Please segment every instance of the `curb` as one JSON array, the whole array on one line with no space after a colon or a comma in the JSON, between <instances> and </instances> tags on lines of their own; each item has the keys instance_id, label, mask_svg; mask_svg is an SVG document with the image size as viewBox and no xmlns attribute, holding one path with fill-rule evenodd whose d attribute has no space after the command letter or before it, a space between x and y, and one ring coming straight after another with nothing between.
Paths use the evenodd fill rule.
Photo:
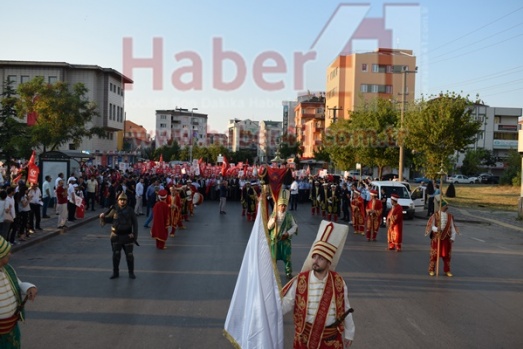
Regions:
<instances>
[{"instance_id":1,"label":"curb","mask_svg":"<svg viewBox=\"0 0 523 349\"><path fill-rule=\"evenodd\" d=\"M56 228L53 230L44 232L40 232L35 237L34 233L30 240L28 240L21 244L12 245L11 252L15 252L37 244L47 240L52 237L59 235L67 231L71 231L75 228L79 227L98 219L97 215L91 217L87 217L70 226L66 229L60 229Z\"/></svg>"}]
</instances>

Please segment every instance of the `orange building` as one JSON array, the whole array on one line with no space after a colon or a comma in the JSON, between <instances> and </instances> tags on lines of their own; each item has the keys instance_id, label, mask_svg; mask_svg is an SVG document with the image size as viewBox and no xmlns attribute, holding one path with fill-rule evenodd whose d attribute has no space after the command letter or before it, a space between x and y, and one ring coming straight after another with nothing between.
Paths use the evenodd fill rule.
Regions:
<instances>
[{"instance_id":1,"label":"orange building","mask_svg":"<svg viewBox=\"0 0 523 349\"><path fill-rule=\"evenodd\" d=\"M310 158L314 158L314 151L320 144L321 146L322 134L325 129L325 97L321 93L319 97L310 95L308 96L302 96L298 98L298 103L294 110L296 130L296 135L297 141L301 142L304 150L302 159Z\"/></svg>"},{"instance_id":2,"label":"orange building","mask_svg":"<svg viewBox=\"0 0 523 349\"><path fill-rule=\"evenodd\" d=\"M327 128L335 121L341 119L348 119L349 111L353 110L365 100L372 99L377 97L396 100L402 103L404 90L406 91L405 98L408 103L414 101L415 91L415 74L410 74L416 72L416 57L412 55L412 50L380 48L373 52L357 53L345 56L338 56L328 68L326 76L326 110L325 127ZM403 86L404 77L407 83Z\"/></svg>"}]
</instances>

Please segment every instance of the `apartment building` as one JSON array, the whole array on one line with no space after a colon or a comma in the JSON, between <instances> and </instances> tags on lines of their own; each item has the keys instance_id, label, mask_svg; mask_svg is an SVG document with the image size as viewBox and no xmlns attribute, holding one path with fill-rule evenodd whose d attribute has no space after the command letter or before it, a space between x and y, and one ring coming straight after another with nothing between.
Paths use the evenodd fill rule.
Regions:
<instances>
[{"instance_id":1,"label":"apartment building","mask_svg":"<svg viewBox=\"0 0 523 349\"><path fill-rule=\"evenodd\" d=\"M313 95L299 96L297 105L294 110L295 123L296 127L296 140L302 144L304 150L302 158L307 159L314 157L314 150L321 145L322 140L322 136L325 130L325 98L323 94Z\"/></svg>"},{"instance_id":2,"label":"apartment building","mask_svg":"<svg viewBox=\"0 0 523 349\"><path fill-rule=\"evenodd\" d=\"M407 103L412 102L415 96L415 84L416 58L411 50L380 48L375 51L363 53L356 53L349 55L339 55L326 70L326 107L325 127L327 128L338 119L348 119L349 111L353 110L365 100L376 98L392 99L402 103L404 97Z\"/></svg>"},{"instance_id":3,"label":"apartment building","mask_svg":"<svg viewBox=\"0 0 523 349\"><path fill-rule=\"evenodd\" d=\"M193 145L203 146L207 146L207 129L208 115L196 112L197 108L189 109L176 108L171 110L156 110L156 121L155 144L157 148L170 144L175 141L182 147Z\"/></svg>"},{"instance_id":4,"label":"apartment building","mask_svg":"<svg viewBox=\"0 0 523 349\"><path fill-rule=\"evenodd\" d=\"M493 156L496 160L496 165L488 170L496 175L500 175L504 169L506 160L510 149L518 149L518 140L519 120L522 116L522 108L498 107L492 107L482 104L476 104L471 115L477 120L481 121L482 125L474 143L468 146L471 149L477 149L481 148L492 151ZM461 167L465 154L458 152L456 166L457 168Z\"/></svg>"},{"instance_id":5,"label":"apartment building","mask_svg":"<svg viewBox=\"0 0 523 349\"><path fill-rule=\"evenodd\" d=\"M259 136L260 126L258 121L253 121L248 119L244 120L236 119L229 119L228 130L228 142L229 140L228 149L234 152L241 150L251 151L257 157L259 144Z\"/></svg>"},{"instance_id":6,"label":"apartment building","mask_svg":"<svg viewBox=\"0 0 523 349\"><path fill-rule=\"evenodd\" d=\"M259 126L259 145L257 155L259 163L267 163L274 158L282 140L283 130L282 126L283 122L271 121L260 121Z\"/></svg>"},{"instance_id":7,"label":"apartment building","mask_svg":"<svg viewBox=\"0 0 523 349\"><path fill-rule=\"evenodd\" d=\"M108 138L94 137L90 139L85 138L77 148L72 144L67 144L61 147L58 151L74 151L89 154L95 164L109 165L118 163L122 158L122 154L125 156L118 147L118 133L123 130L125 115L125 84L133 84L133 81L112 68L105 68L95 65L83 65L60 62L14 61L0 60L0 93L2 93L6 81L12 82L12 87L16 89L19 84L27 82L36 77L44 77L44 81L52 84L61 81L71 86L77 83L83 83L88 90L87 97L90 101L94 102L97 107L98 116L93 118L87 127L104 127L109 133Z\"/></svg>"}]
</instances>

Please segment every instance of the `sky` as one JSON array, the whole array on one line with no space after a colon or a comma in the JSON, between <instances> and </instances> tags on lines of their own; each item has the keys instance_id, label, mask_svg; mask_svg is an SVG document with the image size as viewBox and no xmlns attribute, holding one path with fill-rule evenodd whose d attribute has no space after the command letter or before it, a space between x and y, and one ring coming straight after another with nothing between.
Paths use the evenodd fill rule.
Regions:
<instances>
[{"instance_id":1,"label":"sky","mask_svg":"<svg viewBox=\"0 0 523 349\"><path fill-rule=\"evenodd\" d=\"M416 97L429 96L448 91L456 92L475 100L477 95L486 104L493 107L523 107L523 3L517 0L479 2L467 0L453 1L448 0L411 2L401 1L344 2L332 1L241 1L237 0L223 1L199 0L188 1L126 0L77 2L68 0L27 1L2 1L0 28L0 60L46 61L93 65L114 69L131 78L135 82L125 95L126 118L155 133L155 110L184 108L208 114L208 132L225 132L230 118L282 121L282 101L295 100L298 94L310 91L325 91L326 68L340 53L373 51L382 43L380 35L384 30L392 31L392 48L413 50L417 58ZM382 23L378 26L365 27L366 23Z\"/></svg>"}]
</instances>

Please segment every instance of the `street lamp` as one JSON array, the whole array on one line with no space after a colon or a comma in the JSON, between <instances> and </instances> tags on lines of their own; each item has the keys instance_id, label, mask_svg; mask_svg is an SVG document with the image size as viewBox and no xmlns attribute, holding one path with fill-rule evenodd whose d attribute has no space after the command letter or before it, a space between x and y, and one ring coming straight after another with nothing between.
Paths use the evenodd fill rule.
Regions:
<instances>
[{"instance_id":1,"label":"street lamp","mask_svg":"<svg viewBox=\"0 0 523 349\"><path fill-rule=\"evenodd\" d=\"M191 118L190 123L191 127L190 142L190 162L192 165L193 157L193 121L194 111L199 109L197 108L192 108L191 111Z\"/></svg>"},{"instance_id":2,"label":"street lamp","mask_svg":"<svg viewBox=\"0 0 523 349\"><path fill-rule=\"evenodd\" d=\"M402 104L400 120L400 128L402 138L403 136L403 128L405 108L406 104L407 86L407 74L412 73L417 73L417 66L414 71L408 70L408 66L404 66L402 71L403 75L403 83ZM399 181L403 181L404 154L403 138L402 140L401 138L399 146L399 164L398 173Z\"/></svg>"}]
</instances>

